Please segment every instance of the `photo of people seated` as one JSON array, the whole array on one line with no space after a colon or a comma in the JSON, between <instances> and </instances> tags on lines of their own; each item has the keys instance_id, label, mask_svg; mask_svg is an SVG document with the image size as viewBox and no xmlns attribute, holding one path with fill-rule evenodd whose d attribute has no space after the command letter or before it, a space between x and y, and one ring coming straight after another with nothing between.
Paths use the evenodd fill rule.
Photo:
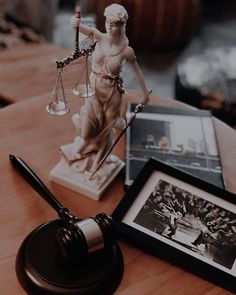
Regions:
<instances>
[{"instance_id":1,"label":"photo of people seated","mask_svg":"<svg viewBox=\"0 0 236 295\"><path fill-rule=\"evenodd\" d=\"M165 181L160 179L150 195L133 221L149 230L177 243L182 246L190 250L227 268L231 269L235 263L236 253L236 214L225 209L207 200L197 196L192 193L182 189Z\"/></svg>"}]
</instances>

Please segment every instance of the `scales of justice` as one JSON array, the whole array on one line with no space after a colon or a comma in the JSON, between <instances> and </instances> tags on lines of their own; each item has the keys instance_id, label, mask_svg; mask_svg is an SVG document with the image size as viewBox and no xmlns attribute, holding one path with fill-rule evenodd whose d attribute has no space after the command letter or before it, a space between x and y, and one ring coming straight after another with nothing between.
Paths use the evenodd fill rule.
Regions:
<instances>
[{"instance_id":1,"label":"scales of justice","mask_svg":"<svg viewBox=\"0 0 236 295\"><path fill-rule=\"evenodd\" d=\"M75 137L74 141L60 147L61 158L59 163L54 167L50 173L50 179L54 182L81 193L95 200L99 200L103 193L123 168L125 166L124 162L111 152L137 115L144 108L144 103L138 104L132 117L127 124L124 119L120 117L120 109L123 91L122 80L119 75L121 64L121 57L125 55L130 64L135 64L133 67L144 94L146 94L146 103L151 92L147 90L140 70L136 63L135 56L132 50L128 45L128 40L125 34L125 25L128 15L125 9L121 5L113 4L105 9L107 35L97 30L80 24L80 8L76 7L74 22L79 22L75 27L75 42L72 55L56 62L57 68L57 75L56 84L50 101L46 108L50 114L59 116L67 114L70 110L66 97L62 77L63 69L74 61L85 56L85 65L80 77L73 89L74 94L84 98L84 103L79 112L73 115L72 120L80 136ZM95 61L90 76L88 64L90 55ZM80 42L80 32L88 36L83 42ZM111 73L107 74L99 68L100 66L107 71L107 68L111 67ZM120 130L120 134L115 138L115 128ZM85 84L80 83L82 75L85 75ZM107 40L114 43L107 47ZM102 60L102 64L98 62Z\"/></svg>"}]
</instances>

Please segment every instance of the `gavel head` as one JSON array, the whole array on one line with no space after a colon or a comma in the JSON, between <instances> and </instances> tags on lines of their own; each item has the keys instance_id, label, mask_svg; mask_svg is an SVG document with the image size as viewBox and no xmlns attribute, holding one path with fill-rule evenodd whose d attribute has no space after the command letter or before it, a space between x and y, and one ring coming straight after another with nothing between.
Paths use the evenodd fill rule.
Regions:
<instances>
[{"instance_id":1,"label":"gavel head","mask_svg":"<svg viewBox=\"0 0 236 295\"><path fill-rule=\"evenodd\" d=\"M92 253L106 249L113 246L116 243L117 239L116 229L111 217L105 214L106 213L101 213L92 218L88 218L80 221L76 221L70 224L66 227L60 228L57 232L56 237L56 241L59 255L63 262L68 265L75 265L79 263L77 262L85 261L88 256Z\"/></svg>"}]
</instances>

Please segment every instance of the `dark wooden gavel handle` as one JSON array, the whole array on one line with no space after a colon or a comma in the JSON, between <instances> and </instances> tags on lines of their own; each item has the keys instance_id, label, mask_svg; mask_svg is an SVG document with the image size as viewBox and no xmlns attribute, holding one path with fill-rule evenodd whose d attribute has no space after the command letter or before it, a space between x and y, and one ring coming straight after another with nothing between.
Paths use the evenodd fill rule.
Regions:
<instances>
[{"instance_id":1,"label":"dark wooden gavel handle","mask_svg":"<svg viewBox=\"0 0 236 295\"><path fill-rule=\"evenodd\" d=\"M28 183L38 194L42 196L45 201L59 214L66 209L56 198L48 189L44 184L39 178L23 160L19 157L15 155L9 155L10 160L13 165L17 170L24 178Z\"/></svg>"}]
</instances>

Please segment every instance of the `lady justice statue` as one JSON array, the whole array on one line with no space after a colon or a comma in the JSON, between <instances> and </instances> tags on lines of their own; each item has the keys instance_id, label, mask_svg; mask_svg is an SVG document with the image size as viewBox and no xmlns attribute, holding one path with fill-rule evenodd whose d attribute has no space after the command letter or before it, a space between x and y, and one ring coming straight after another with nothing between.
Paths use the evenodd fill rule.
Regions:
<instances>
[{"instance_id":1,"label":"lady justice statue","mask_svg":"<svg viewBox=\"0 0 236 295\"><path fill-rule=\"evenodd\" d=\"M105 188L121 169L123 168L124 164L118 157L111 155L107 158L103 165L99 166L102 160L113 144L114 140L114 128L123 129L127 126L124 119L120 117L120 110L122 99L124 92L120 75L123 61L127 61L132 68L143 94L140 104L144 106L149 100L150 91L147 90L142 73L137 63L134 51L129 45L128 39L126 35L125 28L128 17L127 12L123 6L116 4L112 4L106 8L104 14L106 18L105 27L107 32L103 33L96 29L82 24L78 14L74 15L71 19L71 23L74 29L78 28L81 33L89 37L95 42L97 42L95 49L92 55L91 65L90 84L94 91L94 95L87 97L79 113L73 115L72 120L79 135L72 144L62 146L60 149L64 159L61 164L61 167L55 167L51 174L52 178L64 185L97 199ZM76 188L81 185L77 182L80 182L84 186L86 182L86 189Z\"/></svg>"}]
</instances>

